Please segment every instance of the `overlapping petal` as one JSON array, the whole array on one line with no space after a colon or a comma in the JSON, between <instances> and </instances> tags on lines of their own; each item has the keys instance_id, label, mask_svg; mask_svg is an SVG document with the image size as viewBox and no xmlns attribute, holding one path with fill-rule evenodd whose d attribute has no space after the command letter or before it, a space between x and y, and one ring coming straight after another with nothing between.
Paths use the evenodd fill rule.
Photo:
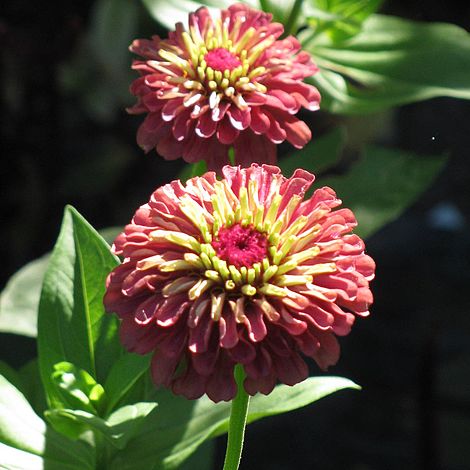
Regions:
<instances>
[{"instance_id":1,"label":"overlapping petal","mask_svg":"<svg viewBox=\"0 0 470 470\"><path fill-rule=\"evenodd\" d=\"M288 179L274 166L255 164L247 168L224 166L222 180L218 180L213 172L189 180L185 186L178 180L157 189L148 202L137 211L132 221L116 239L113 249L124 261L108 276L105 306L121 318L121 339L127 349L141 354L152 353L152 373L153 381L189 398L196 398L205 393L214 401L231 400L236 392L233 376L234 365L243 364L246 373L245 388L250 393L269 393L278 381L292 385L306 378L309 370L302 356L312 357L322 370L336 363L340 352L337 337L349 334L356 315L367 316L373 299L368 283L374 278L375 264L366 253L363 241L351 231L357 226L353 212L342 207L333 189L326 187L318 189L306 200L305 195L315 177L304 170L298 170Z\"/></svg>"},{"instance_id":2,"label":"overlapping petal","mask_svg":"<svg viewBox=\"0 0 470 470\"><path fill-rule=\"evenodd\" d=\"M248 165L253 162L276 163L276 145L286 140L297 148L303 147L311 138L310 128L295 116L302 107L315 112L319 107L320 97L318 89L301 81L318 71L309 54L301 50L299 42L292 36L279 40L284 28L281 24L271 22L271 15L237 3L220 12L220 17L213 18L205 6L189 15L188 30L179 23L166 41L154 35L151 40L141 39L133 41L130 50L142 58L133 62L133 68L142 75L129 88L139 101L128 111L133 114L148 114L137 134L137 142L147 152L154 149L166 159L184 158L188 163L206 159L210 169L218 170L228 162L228 149L233 145L237 164Z\"/></svg>"}]
</instances>

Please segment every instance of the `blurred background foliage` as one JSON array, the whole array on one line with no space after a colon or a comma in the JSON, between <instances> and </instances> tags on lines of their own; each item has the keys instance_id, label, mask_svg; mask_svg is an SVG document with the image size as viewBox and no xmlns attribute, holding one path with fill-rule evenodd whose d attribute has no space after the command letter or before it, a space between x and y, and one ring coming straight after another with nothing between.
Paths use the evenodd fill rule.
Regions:
<instances>
[{"instance_id":1,"label":"blurred background foliage","mask_svg":"<svg viewBox=\"0 0 470 470\"><path fill-rule=\"evenodd\" d=\"M361 235L368 236L368 252L377 260L376 301L370 319L358 321L351 336L342 339L342 360L331 372L351 378L365 388L361 393L341 393L307 409L249 426L242 469L322 468L326 470L438 469L459 470L470 469L470 452L467 443L470 432L470 304L466 291L470 281L470 238L468 234L470 211L470 166L467 155L470 144L470 102L456 98L470 98L470 50L468 34L452 25L431 26L430 22L446 22L470 30L470 6L460 2L355 1L362 8L346 12L349 1L304 0L299 22L288 20L294 1L260 1L292 31L305 24L299 34L322 70L312 80L323 94L322 112L302 114L314 133L312 144L296 155L288 145L280 145L281 162L286 173L301 165L319 174L319 184L331 184L358 214ZM19 268L53 248L65 204L73 204L96 228L124 225L155 188L177 176L184 167L181 161L167 162L153 154L144 155L134 142L140 118L126 115L125 108L134 101L127 88L135 76L130 69L131 56L127 48L133 38L160 34L198 5L194 1L126 0L93 0L62 2L31 2L27 0L8 0L0 5L2 196L1 287ZM30 292L22 298L25 309L9 329L4 327L5 295L0 312L0 341L0 359L17 368L36 355L34 336L35 328L26 317ZM33 285L44 271L43 259L22 273L24 285ZM217 443L214 468L221 468L225 442ZM382 224L396 218L409 203L413 203L397 220L377 231ZM370 16L379 6L381 14L394 16ZM208 6L225 4L213 1Z\"/></svg>"}]
</instances>

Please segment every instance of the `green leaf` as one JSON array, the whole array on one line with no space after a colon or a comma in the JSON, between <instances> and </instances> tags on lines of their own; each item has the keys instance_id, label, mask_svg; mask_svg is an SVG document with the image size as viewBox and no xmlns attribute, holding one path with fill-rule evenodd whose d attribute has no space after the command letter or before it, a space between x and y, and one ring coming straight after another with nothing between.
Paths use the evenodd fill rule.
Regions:
<instances>
[{"instance_id":1,"label":"green leaf","mask_svg":"<svg viewBox=\"0 0 470 470\"><path fill-rule=\"evenodd\" d=\"M47 427L43 420L36 415L23 395L8 381L0 374L0 452L2 468L25 470L33 470L44 468L55 470L86 470L94 468L94 450L84 442L70 442Z\"/></svg>"},{"instance_id":2,"label":"green leaf","mask_svg":"<svg viewBox=\"0 0 470 470\"><path fill-rule=\"evenodd\" d=\"M0 295L0 332L16 334L33 337L37 337L37 321L38 309L44 275L46 271L50 257L49 253L41 257L26 264L10 278ZM100 234L110 245L122 230L122 227L108 227L99 231Z\"/></svg>"},{"instance_id":3,"label":"green leaf","mask_svg":"<svg viewBox=\"0 0 470 470\"><path fill-rule=\"evenodd\" d=\"M52 373L51 380L55 387L56 395L61 397L61 402L64 404L64 408L80 409L95 414L101 410L105 399L105 395L103 387L95 381L93 377L85 371L68 362L61 362L54 365L54 372Z\"/></svg>"},{"instance_id":4,"label":"green leaf","mask_svg":"<svg viewBox=\"0 0 470 470\"><path fill-rule=\"evenodd\" d=\"M226 432L230 411L230 403L221 403L215 404L206 397L191 401L176 396L165 390L159 390L157 397L159 407L157 412L149 415L136 437L129 442L125 450L116 454L109 465L109 470L167 470L179 468L182 462L192 454L201 443L210 438ZM313 377L293 387L279 384L269 396L256 395L251 401L248 417L249 422L302 407L339 390L359 387L348 379L337 377Z\"/></svg>"},{"instance_id":5,"label":"green leaf","mask_svg":"<svg viewBox=\"0 0 470 470\"><path fill-rule=\"evenodd\" d=\"M321 180L320 184L332 187L343 202L344 206L352 209L358 219L358 226L355 232L362 237L368 237L378 230L387 223L395 219L427 189L442 169L446 161L446 156L420 156L407 152L376 147L367 147L360 161L356 163L346 175L333 177Z\"/></svg>"},{"instance_id":6,"label":"green leaf","mask_svg":"<svg viewBox=\"0 0 470 470\"><path fill-rule=\"evenodd\" d=\"M304 3L304 10L307 16L309 25L313 30L316 35L320 32L325 33L334 41L338 41L346 39L355 35L360 31L363 21L373 13L377 11L383 2L383 0L312 0Z\"/></svg>"},{"instance_id":7,"label":"green leaf","mask_svg":"<svg viewBox=\"0 0 470 470\"><path fill-rule=\"evenodd\" d=\"M82 410L60 409L55 409L49 410L45 413L48 420L70 433L70 438L78 437L79 433L74 434L74 429L81 431L84 429L89 429L100 432L112 445L119 449L124 449L127 443L137 432L145 419L156 407L158 403L149 403L143 402L131 405L127 405L119 409L113 413L105 420L91 413Z\"/></svg>"},{"instance_id":8,"label":"green leaf","mask_svg":"<svg viewBox=\"0 0 470 470\"><path fill-rule=\"evenodd\" d=\"M118 263L118 259L111 254L109 246L75 209L67 207L64 212L64 216L59 237L52 254L44 279L39 308L38 329L38 346L40 371L48 400L53 407L61 407L60 399L55 392L51 377L55 364L62 361L70 362L89 373L99 382L103 383L111 366L120 354L121 349L117 335L118 322L114 316L105 314L102 300L105 290L105 280L107 275Z\"/></svg>"},{"instance_id":9,"label":"green leaf","mask_svg":"<svg viewBox=\"0 0 470 470\"><path fill-rule=\"evenodd\" d=\"M327 134L312 140L302 149L294 152L288 156L280 159L279 166L285 176L291 176L297 168L302 168L316 174L320 173L333 166L339 162L346 140L346 136L344 128L338 127Z\"/></svg>"},{"instance_id":10,"label":"green leaf","mask_svg":"<svg viewBox=\"0 0 470 470\"><path fill-rule=\"evenodd\" d=\"M126 395L136 383L148 370L151 356L150 355L144 356L126 352L114 363L104 385L107 398L106 410L104 414L106 417Z\"/></svg>"},{"instance_id":11,"label":"green leaf","mask_svg":"<svg viewBox=\"0 0 470 470\"><path fill-rule=\"evenodd\" d=\"M330 112L348 114L374 112L394 106L440 96L470 99L470 35L463 29L451 24L437 23L420 23L389 16L372 15L363 23L361 32L350 39L335 44L327 34L321 34L312 38L313 32L307 29L301 33L300 39L304 46L312 55L321 70L307 81L317 86L322 95L322 106Z\"/></svg>"},{"instance_id":12,"label":"green leaf","mask_svg":"<svg viewBox=\"0 0 470 470\"><path fill-rule=\"evenodd\" d=\"M18 374L22 382L23 386L20 390L25 396L30 404L38 415L42 416L43 413L46 408L46 400L43 386L41 380L39 371L38 360L35 358L27 363L19 369Z\"/></svg>"},{"instance_id":13,"label":"green leaf","mask_svg":"<svg viewBox=\"0 0 470 470\"><path fill-rule=\"evenodd\" d=\"M49 259L48 254L27 264L10 278L4 289L0 295L0 332L19 334L32 337L36 337L37 327L37 310L43 278Z\"/></svg>"}]
</instances>

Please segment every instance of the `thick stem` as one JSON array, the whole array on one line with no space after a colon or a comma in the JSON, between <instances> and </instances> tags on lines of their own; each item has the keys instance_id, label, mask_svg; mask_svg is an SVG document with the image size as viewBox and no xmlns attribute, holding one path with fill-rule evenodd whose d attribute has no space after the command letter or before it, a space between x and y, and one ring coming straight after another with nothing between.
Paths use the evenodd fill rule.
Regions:
<instances>
[{"instance_id":1,"label":"thick stem","mask_svg":"<svg viewBox=\"0 0 470 470\"><path fill-rule=\"evenodd\" d=\"M295 30L297 19L298 17L302 6L303 0L295 0L295 1L288 18L285 24L285 30L284 35L287 36L292 35L290 34L295 34Z\"/></svg>"},{"instance_id":2,"label":"thick stem","mask_svg":"<svg viewBox=\"0 0 470 470\"><path fill-rule=\"evenodd\" d=\"M235 369L235 378L238 388L237 395L232 401L231 412L229 424L228 439L227 447L223 470L238 470L243 446L244 436L247 416L250 397L246 392L243 386L245 375L242 365L237 365Z\"/></svg>"}]
</instances>

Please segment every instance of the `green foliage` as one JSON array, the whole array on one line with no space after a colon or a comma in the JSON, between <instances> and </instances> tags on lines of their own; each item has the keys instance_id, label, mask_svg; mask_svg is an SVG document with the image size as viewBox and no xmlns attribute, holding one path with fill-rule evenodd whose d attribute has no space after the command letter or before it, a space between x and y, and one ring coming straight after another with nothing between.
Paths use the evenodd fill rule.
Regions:
<instances>
[{"instance_id":1,"label":"green foliage","mask_svg":"<svg viewBox=\"0 0 470 470\"><path fill-rule=\"evenodd\" d=\"M354 231L362 237L368 237L385 225L399 216L431 184L442 169L446 161L446 156L418 156L408 152L377 147L368 147L361 158L346 175L333 177L321 180L319 184L333 187L347 208L353 209L358 221L358 228Z\"/></svg>"},{"instance_id":2,"label":"green foliage","mask_svg":"<svg viewBox=\"0 0 470 470\"><path fill-rule=\"evenodd\" d=\"M297 168L302 168L316 175L330 168L339 162L346 139L345 130L339 126L325 135L312 139L303 149L293 152L279 161L279 166L286 177L292 175Z\"/></svg>"},{"instance_id":3,"label":"green foliage","mask_svg":"<svg viewBox=\"0 0 470 470\"><path fill-rule=\"evenodd\" d=\"M96 231L72 207L66 207L60 234L52 255L44 280L39 308L38 329L38 341L39 363L43 383L50 404L60 406L61 402L56 392L51 377L55 364L63 361L67 361L86 371L99 382L103 383L110 368L120 353L121 348L116 334L118 321L111 315L105 315L102 299L105 291L105 280L107 275L118 263L117 258L111 254L109 247Z\"/></svg>"},{"instance_id":4,"label":"green foliage","mask_svg":"<svg viewBox=\"0 0 470 470\"><path fill-rule=\"evenodd\" d=\"M322 33L327 34L332 41L340 41L353 36L360 32L363 21L378 10L383 2L383 0L311 0L304 3L304 10L307 15L307 22L315 35Z\"/></svg>"},{"instance_id":5,"label":"green foliage","mask_svg":"<svg viewBox=\"0 0 470 470\"><path fill-rule=\"evenodd\" d=\"M93 448L87 443L80 441L74 442L67 439L46 426L43 420L36 415L23 394L0 374L0 452L2 468L24 470L35 470L41 468L46 468L52 470L94 470L95 453Z\"/></svg>"},{"instance_id":6,"label":"green foliage","mask_svg":"<svg viewBox=\"0 0 470 470\"><path fill-rule=\"evenodd\" d=\"M305 49L309 51L321 70L307 81L317 86L322 94L322 106L330 112L348 114L372 112L398 105L440 96L470 99L470 34L455 25L439 23L419 23L394 17L379 15L372 15L362 25L362 30L355 36L340 42L333 41L330 34L320 34L308 29L302 32L299 37Z\"/></svg>"},{"instance_id":7,"label":"green foliage","mask_svg":"<svg viewBox=\"0 0 470 470\"><path fill-rule=\"evenodd\" d=\"M61 362L54 365L54 372L52 373L51 380L55 388L55 395L60 397L63 408L80 409L91 413L98 414L102 408L105 397L104 389L101 385L97 383L93 377L85 371L76 367L72 364L68 362Z\"/></svg>"},{"instance_id":8,"label":"green foliage","mask_svg":"<svg viewBox=\"0 0 470 470\"><path fill-rule=\"evenodd\" d=\"M159 404L157 412L150 414L135 438L131 440L125 450L117 453L110 464L109 469L132 470L165 470L176 469L200 445L207 439L227 432L230 410L230 403L221 403L215 404L206 397L192 401L176 396L165 390L160 390L156 396L156 400ZM314 377L292 387L280 384L269 396L257 395L251 399L247 422L252 422L261 418L282 413L303 407L337 391L350 388L355 389L360 388L348 379L337 377Z\"/></svg>"},{"instance_id":9,"label":"green foliage","mask_svg":"<svg viewBox=\"0 0 470 470\"><path fill-rule=\"evenodd\" d=\"M147 403L143 402L125 406L120 408L112 414L106 419L101 418L89 412L84 411L80 409L76 410L68 409L54 409L46 412L46 417L50 422L64 434L72 439L77 439L81 434L87 430L96 431L101 435L113 446L118 449L124 449L129 441L138 431L145 419L156 407L158 403Z\"/></svg>"}]
</instances>

